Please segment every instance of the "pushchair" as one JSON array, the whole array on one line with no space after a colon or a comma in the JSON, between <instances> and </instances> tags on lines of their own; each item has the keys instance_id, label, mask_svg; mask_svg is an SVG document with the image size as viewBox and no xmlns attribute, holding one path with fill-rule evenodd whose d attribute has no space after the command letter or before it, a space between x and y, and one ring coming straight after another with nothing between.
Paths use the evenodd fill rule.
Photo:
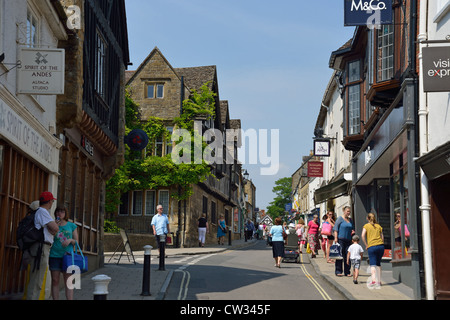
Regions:
<instances>
[{"instance_id":1,"label":"pushchair","mask_svg":"<svg viewBox=\"0 0 450 320\"><path fill-rule=\"evenodd\" d=\"M295 261L296 263L300 263L300 257L298 245L298 237L296 233L295 232L291 232L291 233L287 235L287 240L285 246L284 255L284 259L283 257L282 262L288 261Z\"/></svg>"}]
</instances>

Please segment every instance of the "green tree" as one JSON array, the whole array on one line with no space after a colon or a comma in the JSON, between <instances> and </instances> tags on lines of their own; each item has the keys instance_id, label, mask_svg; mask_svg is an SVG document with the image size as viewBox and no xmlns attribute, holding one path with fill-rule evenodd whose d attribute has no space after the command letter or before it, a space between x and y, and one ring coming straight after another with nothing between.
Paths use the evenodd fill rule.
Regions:
<instances>
[{"instance_id":1,"label":"green tree","mask_svg":"<svg viewBox=\"0 0 450 320\"><path fill-rule=\"evenodd\" d=\"M273 219L279 216L284 215L285 209L285 205L291 202L291 198L292 188L291 186L292 182L292 177L286 177L280 179L275 182L275 186L273 187L272 192L276 195L273 200L267 208L269 214Z\"/></svg>"},{"instance_id":2,"label":"green tree","mask_svg":"<svg viewBox=\"0 0 450 320\"><path fill-rule=\"evenodd\" d=\"M127 90L126 95L126 134L135 129L143 129L147 134L150 140L145 153L131 150L126 146L125 160L123 165L116 169L115 174L106 184L106 212L111 213L115 212L120 203L120 199L122 194L132 190L138 190L155 189L159 187L178 187L179 192L172 193L170 197L180 200L189 198L192 193L192 185L203 181L211 174L211 167L204 160L202 164L186 163L175 164L170 154L163 157L151 154L157 138L162 138L170 142L171 138L170 133L166 128L162 119L154 117L141 121L139 111L139 107L132 99ZM187 129L194 137L194 120L199 117L208 119L215 116L214 107L215 95L208 87L206 82L200 89L200 93L194 90L189 98L183 101L183 114L174 120L175 125L179 128Z\"/></svg>"}]
</instances>

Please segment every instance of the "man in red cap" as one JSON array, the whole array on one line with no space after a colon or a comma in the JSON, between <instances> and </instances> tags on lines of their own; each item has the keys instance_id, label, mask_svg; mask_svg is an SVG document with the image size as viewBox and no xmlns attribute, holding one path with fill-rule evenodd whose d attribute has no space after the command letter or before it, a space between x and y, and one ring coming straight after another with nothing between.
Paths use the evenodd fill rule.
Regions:
<instances>
[{"instance_id":1,"label":"man in red cap","mask_svg":"<svg viewBox=\"0 0 450 320\"><path fill-rule=\"evenodd\" d=\"M30 278L27 290L27 300L44 300L49 298L51 286L50 283L51 278L49 272L48 265L50 249L53 243L54 235L58 232L59 228L57 224L50 214L51 208L55 200L56 200L51 192L46 191L41 193L39 200L39 204L40 206L36 212L35 217L35 227L40 230L42 227L44 231L44 244L37 243L33 246L41 246L41 250L36 250L36 252L40 252L40 260L37 266L36 270L30 272Z\"/></svg>"}]
</instances>

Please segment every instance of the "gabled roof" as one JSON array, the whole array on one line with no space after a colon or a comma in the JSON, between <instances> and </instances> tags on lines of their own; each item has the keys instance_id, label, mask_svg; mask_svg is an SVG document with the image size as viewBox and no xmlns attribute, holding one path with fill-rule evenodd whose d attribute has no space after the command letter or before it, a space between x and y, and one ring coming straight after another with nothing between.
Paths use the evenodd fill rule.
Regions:
<instances>
[{"instance_id":1,"label":"gabled roof","mask_svg":"<svg viewBox=\"0 0 450 320\"><path fill-rule=\"evenodd\" d=\"M126 78L128 78L126 83L127 85L133 81L134 79L141 71L147 64L154 55L158 53L163 59L166 63L171 69L178 77L181 81L181 78L162 53L156 46L155 47L146 58L135 71L130 71L126 74Z\"/></svg>"},{"instance_id":2,"label":"gabled roof","mask_svg":"<svg viewBox=\"0 0 450 320\"><path fill-rule=\"evenodd\" d=\"M209 82L208 86L211 90L213 85L216 81L216 66L202 66L198 67L176 68L175 67L175 71L181 79L182 75L185 79L185 85L192 90L199 90L201 86L207 82Z\"/></svg>"}]
</instances>

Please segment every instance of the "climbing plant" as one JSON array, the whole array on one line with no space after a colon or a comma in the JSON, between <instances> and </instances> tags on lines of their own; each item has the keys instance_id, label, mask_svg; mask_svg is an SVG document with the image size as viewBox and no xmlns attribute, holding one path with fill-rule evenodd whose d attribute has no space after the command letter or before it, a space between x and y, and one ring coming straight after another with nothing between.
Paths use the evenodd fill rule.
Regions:
<instances>
[{"instance_id":1,"label":"climbing plant","mask_svg":"<svg viewBox=\"0 0 450 320\"><path fill-rule=\"evenodd\" d=\"M147 119L141 119L139 112L139 107L133 100L127 89L125 96L126 120L126 134L135 129L143 129L149 137L149 144L144 152L131 150L126 145L125 160L123 165L116 169L115 174L106 184L106 212L111 213L117 211L122 194L132 190L138 190L155 189L159 187L177 187L177 192L171 193L171 197L178 200L188 199L192 194L192 185L204 181L208 176L212 175L210 166L203 161L199 164L189 163L174 163L170 154L163 156L157 156L152 153L157 139L161 138L170 143L171 139L171 134L166 128L162 119L155 117L151 117ZM194 134L194 121L199 118L208 119L215 116L215 95L208 87L208 83L205 83L198 92L194 90L188 99L183 101L183 111L180 116L174 119L174 127L188 130L193 138ZM175 145L181 141L174 141ZM203 148L207 145L203 144Z\"/></svg>"}]
</instances>

